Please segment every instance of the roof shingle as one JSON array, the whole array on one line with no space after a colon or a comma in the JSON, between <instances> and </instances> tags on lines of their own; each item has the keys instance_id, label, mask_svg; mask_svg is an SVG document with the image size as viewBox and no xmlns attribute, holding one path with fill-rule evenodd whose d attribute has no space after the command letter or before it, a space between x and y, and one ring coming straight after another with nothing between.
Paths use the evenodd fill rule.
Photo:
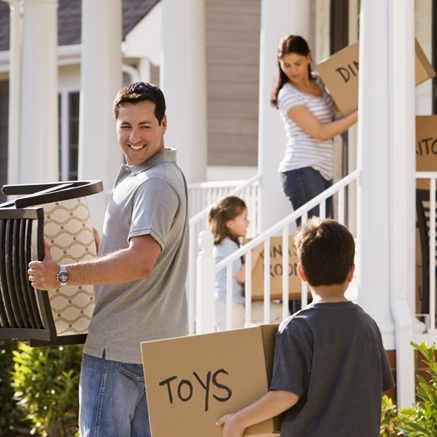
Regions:
<instances>
[{"instance_id":1,"label":"roof shingle","mask_svg":"<svg viewBox=\"0 0 437 437\"><path fill-rule=\"evenodd\" d=\"M58 45L62 46L76 44L80 44L81 40L81 0L59 0L58 13ZM160 0L122 0L123 14L123 41L126 36L135 26ZM9 13L9 6L5 1L0 1L0 51L4 51L9 50L9 28L10 24Z\"/></svg>"}]
</instances>

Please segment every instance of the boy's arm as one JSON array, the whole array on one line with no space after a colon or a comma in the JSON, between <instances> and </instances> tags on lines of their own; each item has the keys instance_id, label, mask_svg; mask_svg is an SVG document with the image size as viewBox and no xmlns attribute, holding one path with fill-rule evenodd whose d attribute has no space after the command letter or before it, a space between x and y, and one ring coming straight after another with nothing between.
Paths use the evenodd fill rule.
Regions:
<instances>
[{"instance_id":1,"label":"boy's arm","mask_svg":"<svg viewBox=\"0 0 437 437\"><path fill-rule=\"evenodd\" d=\"M296 404L299 398L296 394L290 392L279 390L270 391L256 402L234 414L229 414L222 417L216 424L218 426L224 425L223 437L242 437L247 427L271 418L276 416L287 410Z\"/></svg>"}]
</instances>

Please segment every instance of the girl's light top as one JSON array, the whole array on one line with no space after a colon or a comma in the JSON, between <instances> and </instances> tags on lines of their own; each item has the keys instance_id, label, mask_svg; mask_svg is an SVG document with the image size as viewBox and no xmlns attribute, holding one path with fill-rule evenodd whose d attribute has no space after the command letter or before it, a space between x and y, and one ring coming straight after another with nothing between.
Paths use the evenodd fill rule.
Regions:
<instances>
[{"instance_id":1,"label":"girl's light top","mask_svg":"<svg viewBox=\"0 0 437 437\"><path fill-rule=\"evenodd\" d=\"M245 302L244 295L244 285L236 280L235 275L242 269L242 261L240 257L232 263L232 300L237 303L242 304ZM228 238L224 238L219 245L214 245L213 254L216 264L221 261L234 252L239 249L238 244ZM215 300L226 301L226 267L216 274L215 291Z\"/></svg>"}]
</instances>

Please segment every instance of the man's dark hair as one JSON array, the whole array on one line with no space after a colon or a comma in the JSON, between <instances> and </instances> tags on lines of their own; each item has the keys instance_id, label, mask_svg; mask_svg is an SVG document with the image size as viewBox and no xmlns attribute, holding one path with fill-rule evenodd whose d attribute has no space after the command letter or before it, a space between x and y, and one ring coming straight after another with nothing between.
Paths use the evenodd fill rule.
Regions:
<instances>
[{"instance_id":1,"label":"man's dark hair","mask_svg":"<svg viewBox=\"0 0 437 437\"><path fill-rule=\"evenodd\" d=\"M346 281L350 268L354 262L355 250L355 243L354 238L348 229L344 226L333 220L329 219L323 220L317 217L312 217L307 224L301 226L295 238L295 243L302 270L309 284L313 286L341 284Z\"/></svg>"},{"instance_id":2,"label":"man's dark hair","mask_svg":"<svg viewBox=\"0 0 437 437\"><path fill-rule=\"evenodd\" d=\"M135 104L144 101L152 101L155 105L154 113L160 126L166 110L165 98L161 90L155 85L143 82L136 82L125 87L118 92L114 101L113 108L115 119L118 120L119 109L123 104L128 103Z\"/></svg>"}]
</instances>

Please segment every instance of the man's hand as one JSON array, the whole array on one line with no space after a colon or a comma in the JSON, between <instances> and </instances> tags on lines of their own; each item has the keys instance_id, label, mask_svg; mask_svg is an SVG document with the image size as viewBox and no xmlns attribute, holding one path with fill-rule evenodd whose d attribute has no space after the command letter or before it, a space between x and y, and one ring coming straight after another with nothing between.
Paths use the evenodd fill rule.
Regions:
<instances>
[{"instance_id":1,"label":"man's hand","mask_svg":"<svg viewBox=\"0 0 437 437\"><path fill-rule=\"evenodd\" d=\"M99 248L101 240L100 236L97 230L98 229L93 228L93 232L95 240L96 247L96 251L98 255L99 249Z\"/></svg>"},{"instance_id":2,"label":"man's hand","mask_svg":"<svg viewBox=\"0 0 437 437\"><path fill-rule=\"evenodd\" d=\"M219 419L216 424L218 426L224 425L223 437L242 437L246 428L246 427L239 422L237 414L228 414Z\"/></svg>"},{"instance_id":3,"label":"man's hand","mask_svg":"<svg viewBox=\"0 0 437 437\"><path fill-rule=\"evenodd\" d=\"M60 265L54 261L51 255L50 250L51 250L49 244L44 240L45 254L43 261L32 261L29 265L28 273L30 282L33 287L42 290L50 290L55 288L59 286L59 282L57 281L56 277L60 269Z\"/></svg>"}]
</instances>

